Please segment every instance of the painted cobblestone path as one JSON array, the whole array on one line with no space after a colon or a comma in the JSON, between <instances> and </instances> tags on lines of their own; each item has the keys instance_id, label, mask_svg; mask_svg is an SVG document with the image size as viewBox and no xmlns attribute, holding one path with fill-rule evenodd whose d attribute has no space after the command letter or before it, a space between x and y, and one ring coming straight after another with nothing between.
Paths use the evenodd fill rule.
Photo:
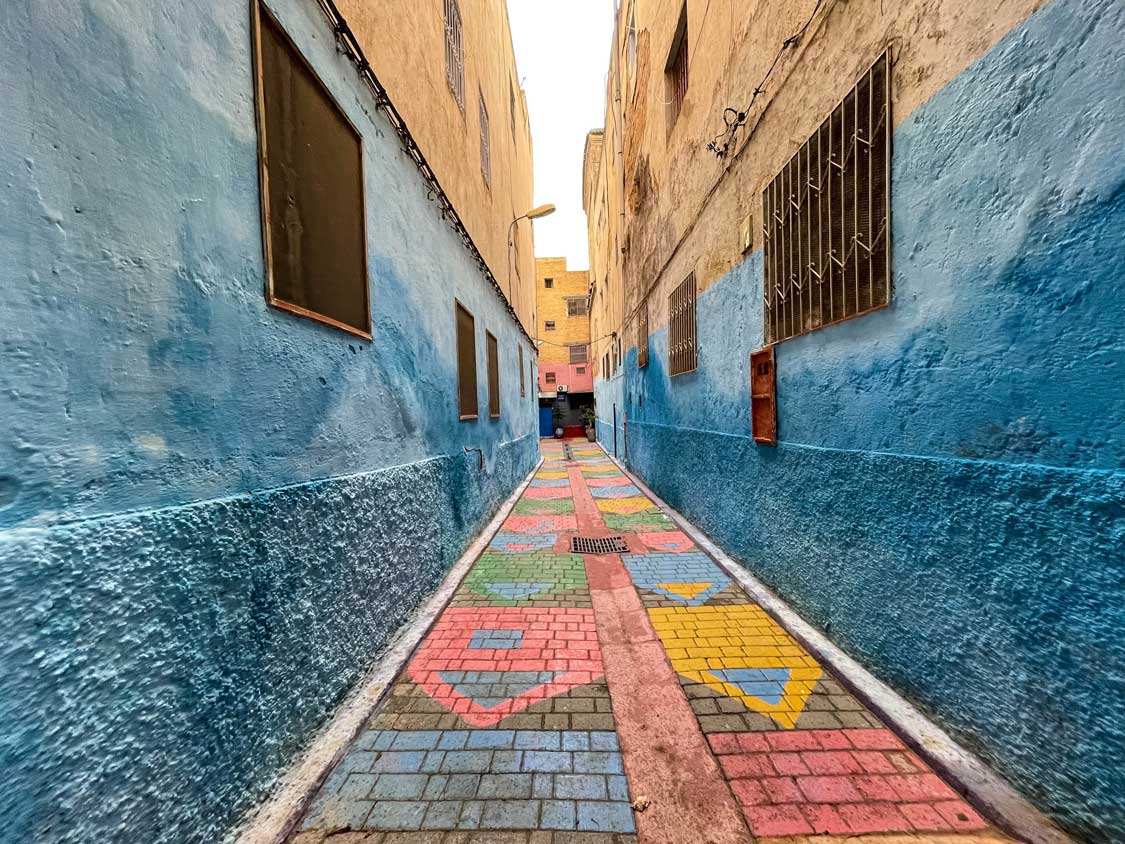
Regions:
<instances>
[{"instance_id":1,"label":"painted cobblestone path","mask_svg":"<svg viewBox=\"0 0 1125 844\"><path fill-rule=\"evenodd\" d=\"M593 444L543 441L543 462L525 492L351 747L324 783L291 840L296 844L486 844L624 844L628 842L749 842L757 840L851 840L870 833L873 841L1007 841L853 696L709 558ZM628 552L599 555L571 554L571 537L622 537Z\"/></svg>"}]
</instances>

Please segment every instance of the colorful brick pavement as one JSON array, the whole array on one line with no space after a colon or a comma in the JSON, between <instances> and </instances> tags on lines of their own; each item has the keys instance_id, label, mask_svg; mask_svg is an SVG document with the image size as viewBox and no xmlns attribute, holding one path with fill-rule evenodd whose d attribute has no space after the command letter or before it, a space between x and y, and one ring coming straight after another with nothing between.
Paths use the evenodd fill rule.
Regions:
<instances>
[{"instance_id":1,"label":"colorful brick pavement","mask_svg":"<svg viewBox=\"0 0 1125 844\"><path fill-rule=\"evenodd\" d=\"M294 844L627 844L633 842L751 842L761 838L828 841L901 833L918 842L1007 841L752 599L593 444L574 443L567 461L561 442L543 441L544 460L522 496L359 735L323 784L291 839ZM600 556L568 553L573 536L622 536L630 551ZM639 795L650 801L643 813L631 808Z\"/></svg>"}]
</instances>

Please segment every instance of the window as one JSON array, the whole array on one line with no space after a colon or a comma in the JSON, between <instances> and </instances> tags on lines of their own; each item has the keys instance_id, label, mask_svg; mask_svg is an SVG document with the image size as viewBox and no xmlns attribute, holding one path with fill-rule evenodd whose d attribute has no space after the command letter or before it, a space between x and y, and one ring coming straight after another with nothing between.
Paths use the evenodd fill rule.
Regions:
<instances>
[{"instance_id":1,"label":"window","mask_svg":"<svg viewBox=\"0 0 1125 844\"><path fill-rule=\"evenodd\" d=\"M490 186L491 173L490 164L489 131L489 118L482 92L479 97L480 147L480 156L481 170L485 183Z\"/></svg>"},{"instance_id":2,"label":"window","mask_svg":"<svg viewBox=\"0 0 1125 844\"><path fill-rule=\"evenodd\" d=\"M572 297L567 299L567 307L568 317L579 317L587 315L587 301L585 297Z\"/></svg>"},{"instance_id":3,"label":"window","mask_svg":"<svg viewBox=\"0 0 1125 844\"><path fill-rule=\"evenodd\" d=\"M585 344L572 344L568 346L569 352L569 363L585 363L588 359L588 346Z\"/></svg>"},{"instance_id":4,"label":"window","mask_svg":"<svg viewBox=\"0 0 1125 844\"><path fill-rule=\"evenodd\" d=\"M486 331L486 343L488 378L488 394L489 414L491 418L498 418L500 414L500 396L498 350L497 340L491 333Z\"/></svg>"},{"instance_id":5,"label":"window","mask_svg":"<svg viewBox=\"0 0 1125 844\"><path fill-rule=\"evenodd\" d=\"M686 3L681 7L680 17L671 47L665 70L666 86L669 96L669 129L675 124L683 105L688 86L688 75L689 65L687 27L687 10Z\"/></svg>"},{"instance_id":6,"label":"window","mask_svg":"<svg viewBox=\"0 0 1125 844\"><path fill-rule=\"evenodd\" d=\"M641 305L638 315L638 334L637 338L638 358L638 367L645 367L648 363L648 350L649 334L648 303L646 299Z\"/></svg>"},{"instance_id":7,"label":"window","mask_svg":"<svg viewBox=\"0 0 1125 844\"><path fill-rule=\"evenodd\" d=\"M447 80L450 89L460 109L464 111L464 59L462 43L461 15L456 0L445 0L445 55Z\"/></svg>"},{"instance_id":8,"label":"window","mask_svg":"<svg viewBox=\"0 0 1125 844\"><path fill-rule=\"evenodd\" d=\"M764 259L765 266L764 313L766 342L770 344L886 306L891 296L889 233L890 65L885 52L765 190L763 196L765 228Z\"/></svg>"},{"instance_id":9,"label":"window","mask_svg":"<svg viewBox=\"0 0 1125 844\"><path fill-rule=\"evenodd\" d=\"M585 366L579 366L575 369L576 374L580 375L585 374L586 369Z\"/></svg>"},{"instance_id":10,"label":"window","mask_svg":"<svg viewBox=\"0 0 1125 844\"><path fill-rule=\"evenodd\" d=\"M550 331L555 330L555 321L547 320L545 323L545 330Z\"/></svg>"},{"instance_id":11,"label":"window","mask_svg":"<svg viewBox=\"0 0 1125 844\"><path fill-rule=\"evenodd\" d=\"M556 373L553 371L547 371L545 374L545 383L552 384L556 383Z\"/></svg>"},{"instance_id":12,"label":"window","mask_svg":"<svg viewBox=\"0 0 1125 844\"><path fill-rule=\"evenodd\" d=\"M460 419L476 419L478 414L477 376L476 365L475 324L474 316L460 304L456 303L456 328L458 371L458 393Z\"/></svg>"},{"instance_id":13,"label":"window","mask_svg":"<svg viewBox=\"0 0 1125 844\"><path fill-rule=\"evenodd\" d=\"M544 280L544 287L547 289L553 289L553 283L554 279L551 277L545 277Z\"/></svg>"},{"instance_id":14,"label":"window","mask_svg":"<svg viewBox=\"0 0 1125 844\"><path fill-rule=\"evenodd\" d=\"M361 137L267 9L259 4L254 13L259 56L256 97L267 300L272 306L369 338L371 328L365 235L365 210Z\"/></svg>"},{"instance_id":15,"label":"window","mask_svg":"<svg viewBox=\"0 0 1125 844\"><path fill-rule=\"evenodd\" d=\"M514 144L516 141L516 100L514 90L514 85L510 78L509 83L511 132Z\"/></svg>"},{"instance_id":16,"label":"window","mask_svg":"<svg viewBox=\"0 0 1125 844\"><path fill-rule=\"evenodd\" d=\"M523 397L526 395L526 387L524 365L524 357L522 345L517 346L518 350L519 384L520 382L520 396Z\"/></svg>"},{"instance_id":17,"label":"window","mask_svg":"<svg viewBox=\"0 0 1125 844\"><path fill-rule=\"evenodd\" d=\"M669 371L672 376L690 372L696 369L697 362L696 351L696 310L695 303L696 293L694 273L692 273L669 295Z\"/></svg>"},{"instance_id":18,"label":"window","mask_svg":"<svg viewBox=\"0 0 1125 844\"><path fill-rule=\"evenodd\" d=\"M609 364L610 358L608 350L603 357L603 366L602 364L603 377L609 378L610 372Z\"/></svg>"},{"instance_id":19,"label":"window","mask_svg":"<svg viewBox=\"0 0 1125 844\"><path fill-rule=\"evenodd\" d=\"M630 17L627 44L627 59L628 69L630 76L630 93L635 92L636 80L637 40L635 14L635 4L630 11Z\"/></svg>"}]
</instances>

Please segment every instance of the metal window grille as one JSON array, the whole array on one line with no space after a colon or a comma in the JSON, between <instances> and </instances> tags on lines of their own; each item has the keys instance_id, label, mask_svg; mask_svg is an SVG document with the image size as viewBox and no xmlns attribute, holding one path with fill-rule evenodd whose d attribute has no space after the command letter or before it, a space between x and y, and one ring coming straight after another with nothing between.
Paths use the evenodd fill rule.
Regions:
<instances>
[{"instance_id":1,"label":"metal window grille","mask_svg":"<svg viewBox=\"0 0 1125 844\"><path fill-rule=\"evenodd\" d=\"M459 412L462 419L477 419L478 411L475 332L475 320L472 314L459 303L456 303L456 328L458 371L458 392Z\"/></svg>"},{"instance_id":2,"label":"metal window grille","mask_svg":"<svg viewBox=\"0 0 1125 844\"><path fill-rule=\"evenodd\" d=\"M550 384L556 383L556 373L552 371L547 371L545 374L545 382Z\"/></svg>"},{"instance_id":3,"label":"metal window grille","mask_svg":"<svg viewBox=\"0 0 1125 844\"><path fill-rule=\"evenodd\" d=\"M456 0L445 0L445 53L447 81L457 103L460 108L464 110L464 58L463 53L461 16Z\"/></svg>"},{"instance_id":4,"label":"metal window grille","mask_svg":"<svg viewBox=\"0 0 1125 844\"><path fill-rule=\"evenodd\" d=\"M641 305L638 315L637 341L638 355L638 367L643 367L647 366L649 358L649 322L648 305L647 300Z\"/></svg>"},{"instance_id":5,"label":"metal window grille","mask_svg":"<svg viewBox=\"0 0 1125 844\"><path fill-rule=\"evenodd\" d=\"M886 306L892 297L889 240L890 138L890 62L885 52L764 191L765 281L764 297L766 342L773 343Z\"/></svg>"},{"instance_id":6,"label":"metal window grille","mask_svg":"<svg viewBox=\"0 0 1125 844\"><path fill-rule=\"evenodd\" d=\"M498 347L496 337L486 331L487 366L488 370L488 396L490 417L496 418L500 416L500 387L499 380Z\"/></svg>"},{"instance_id":7,"label":"metal window grille","mask_svg":"<svg viewBox=\"0 0 1125 844\"><path fill-rule=\"evenodd\" d=\"M555 329L555 321L551 320L547 320L545 323L545 330L551 331Z\"/></svg>"},{"instance_id":8,"label":"metal window grille","mask_svg":"<svg viewBox=\"0 0 1125 844\"><path fill-rule=\"evenodd\" d=\"M575 298L568 298L567 302L568 316L571 317L587 316L587 302L584 296Z\"/></svg>"},{"instance_id":9,"label":"metal window grille","mask_svg":"<svg viewBox=\"0 0 1125 844\"><path fill-rule=\"evenodd\" d=\"M669 295L669 371L672 376L693 371L697 365L696 332L696 289L694 273L692 273Z\"/></svg>"},{"instance_id":10,"label":"metal window grille","mask_svg":"<svg viewBox=\"0 0 1125 844\"><path fill-rule=\"evenodd\" d=\"M670 125L675 123L682 108L688 87L688 73L689 67L686 10L686 4L681 10L680 19L673 44L673 49L666 68L666 73L670 88Z\"/></svg>"},{"instance_id":11,"label":"metal window grille","mask_svg":"<svg viewBox=\"0 0 1125 844\"><path fill-rule=\"evenodd\" d=\"M520 384L520 395L522 399L526 394L526 387L524 365L524 357L522 345L518 345L518 360Z\"/></svg>"},{"instance_id":12,"label":"metal window grille","mask_svg":"<svg viewBox=\"0 0 1125 844\"><path fill-rule=\"evenodd\" d=\"M479 97L480 133L480 149L481 169L486 183L490 185L491 175L490 163L489 128L489 118L487 109L482 93Z\"/></svg>"},{"instance_id":13,"label":"metal window grille","mask_svg":"<svg viewBox=\"0 0 1125 844\"><path fill-rule=\"evenodd\" d=\"M575 344L569 346L569 363L585 363L588 359L588 348L586 344Z\"/></svg>"},{"instance_id":14,"label":"metal window grille","mask_svg":"<svg viewBox=\"0 0 1125 844\"><path fill-rule=\"evenodd\" d=\"M571 536L571 552L580 554L593 555L601 555L628 552L629 548L623 536L597 537L589 537Z\"/></svg>"}]
</instances>

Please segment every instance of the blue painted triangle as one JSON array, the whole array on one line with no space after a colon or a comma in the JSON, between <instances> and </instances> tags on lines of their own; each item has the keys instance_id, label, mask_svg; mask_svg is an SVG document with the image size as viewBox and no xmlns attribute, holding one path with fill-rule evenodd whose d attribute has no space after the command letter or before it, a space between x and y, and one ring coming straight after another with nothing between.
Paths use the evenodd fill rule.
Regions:
<instances>
[{"instance_id":1,"label":"blue painted triangle","mask_svg":"<svg viewBox=\"0 0 1125 844\"><path fill-rule=\"evenodd\" d=\"M544 672L538 671L513 671L487 672L487 677L466 676L466 672L454 671L439 671L438 677L457 692L485 709L491 709L534 688L549 682L565 672L559 671Z\"/></svg>"},{"instance_id":2,"label":"blue painted triangle","mask_svg":"<svg viewBox=\"0 0 1125 844\"><path fill-rule=\"evenodd\" d=\"M790 668L733 668L731 669L709 669L708 673L737 688L744 694L757 698L770 705L778 705L784 694L784 688L790 676Z\"/></svg>"},{"instance_id":3,"label":"blue painted triangle","mask_svg":"<svg viewBox=\"0 0 1125 844\"><path fill-rule=\"evenodd\" d=\"M556 584L550 582L529 583L525 582L491 582L482 584L487 590L500 597L510 600L521 600L551 588Z\"/></svg>"}]
</instances>

